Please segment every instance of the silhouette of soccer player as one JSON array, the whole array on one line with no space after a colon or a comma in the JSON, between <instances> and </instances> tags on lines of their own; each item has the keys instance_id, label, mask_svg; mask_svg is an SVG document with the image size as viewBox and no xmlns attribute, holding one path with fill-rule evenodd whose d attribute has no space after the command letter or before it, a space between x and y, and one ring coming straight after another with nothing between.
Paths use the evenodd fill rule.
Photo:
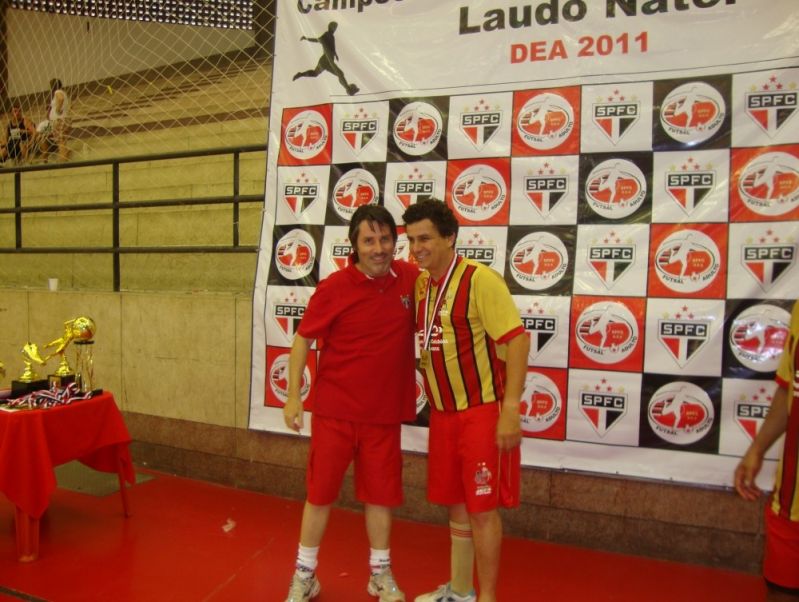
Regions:
<instances>
[{"instance_id":1,"label":"silhouette of soccer player","mask_svg":"<svg viewBox=\"0 0 799 602\"><path fill-rule=\"evenodd\" d=\"M673 428L679 428L682 421L683 413L683 408L690 400L683 386L675 395L671 400L666 402L661 411L661 417L664 417L668 415L673 415L674 419Z\"/></svg>"},{"instance_id":2,"label":"silhouette of soccer player","mask_svg":"<svg viewBox=\"0 0 799 602\"><path fill-rule=\"evenodd\" d=\"M326 32L316 38L311 38L303 36L299 39L302 41L317 42L322 46L323 53L314 69L296 73L293 77L293 81L301 77L316 77L324 71L327 71L336 76L348 95L355 95L360 89L354 84L348 83L342 70L336 63L339 57L336 52L334 34L338 26L336 22L330 22Z\"/></svg>"},{"instance_id":3,"label":"silhouette of soccer player","mask_svg":"<svg viewBox=\"0 0 799 602\"><path fill-rule=\"evenodd\" d=\"M766 199L772 199L774 195L774 188L777 177L781 173L777 157L772 157L770 161L757 173L752 183L753 187L757 187L764 184L766 185L767 189ZM778 195L778 197L785 196L783 195Z\"/></svg>"},{"instance_id":4,"label":"silhouette of soccer player","mask_svg":"<svg viewBox=\"0 0 799 602\"><path fill-rule=\"evenodd\" d=\"M695 249L695 245L692 240L692 234L688 234L683 240L679 242L677 248L672 251L667 262L670 265L676 263L681 263L680 277L684 277L689 266L689 258L691 251Z\"/></svg>"},{"instance_id":5,"label":"silhouette of soccer player","mask_svg":"<svg viewBox=\"0 0 799 602\"><path fill-rule=\"evenodd\" d=\"M618 194L617 182L623 175L619 167L619 163L614 163L606 175L601 180L598 187L599 192L606 190L610 192L611 196L610 200L611 202L615 201Z\"/></svg>"},{"instance_id":6,"label":"silhouette of soccer player","mask_svg":"<svg viewBox=\"0 0 799 602\"><path fill-rule=\"evenodd\" d=\"M611 313L611 306L607 305L602 311L599 317L593 320L590 325L588 331L588 335L593 334L600 333L601 337L599 348L605 347L608 334L608 326L613 321L613 317Z\"/></svg>"}]
</instances>

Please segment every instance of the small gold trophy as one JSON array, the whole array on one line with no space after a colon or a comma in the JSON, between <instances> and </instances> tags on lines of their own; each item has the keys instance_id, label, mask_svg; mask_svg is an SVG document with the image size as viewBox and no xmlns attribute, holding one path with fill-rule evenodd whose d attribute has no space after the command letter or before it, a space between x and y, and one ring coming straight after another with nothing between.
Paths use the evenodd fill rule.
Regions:
<instances>
[{"instance_id":1,"label":"small gold trophy","mask_svg":"<svg viewBox=\"0 0 799 602\"><path fill-rule=\"evenodd\" d=\"M76 358L75 381L81 392L91 392L94 388L93 357L92 346L94 342L93 338L97 327L91 318L83 316L76 318L72 321L71 332L76 347Z\"/></svg>"},{"instance_id":2,"label":"small gold trophy","mask_svg":"<svg viewBox=\"0 0 799 602\"><path fill-rule=\"evenodd\" d=\"M66 349L75 337L73 327L76 319L64 321L64 334L60 337L46 344L44 348L56 347L55 351L46 357L45 361L57 355L61 357L59 365L54 374L49 375L49 380L50 384L60 387L74 381L76 375L69 365L66 355Z\"/></svg>"},{"instance_id":3,"label":"small gold trophy","mask_svg":"<svg viewBox=\"0 0 799 602\"><path fill-rule=\"evenodd\" d=\"M40 378L33 368L34 363L42 366L46 364L46 359L42 359L39 353L38 346L34 343L28 342L23 347L21 351L25 368L21 376L16 380L12 381L12 397L22 396L32 391L44 389L48 387L47 381Z\"/></svg>"}]
</instances>

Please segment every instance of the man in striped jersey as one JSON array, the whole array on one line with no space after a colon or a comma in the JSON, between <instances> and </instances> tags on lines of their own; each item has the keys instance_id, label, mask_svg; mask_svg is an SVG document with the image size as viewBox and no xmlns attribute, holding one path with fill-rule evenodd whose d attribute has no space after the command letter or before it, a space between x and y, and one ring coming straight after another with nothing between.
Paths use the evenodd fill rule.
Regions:
<instances>
[{"instance_id":1,"label":"man in striped jersey","mask_svg":"<svg viewBox=\"0 0 799 602\"><path fill-rule=\"evenodd\" d=\"M424 372L426 391L431 404L428 469L428 500L448 507L451 532L451 580L434 591L417 597L415 602L495 602L503 528L497 507L516 507L519 502L519 476L521 430L519 409L526 374L529 339L522 326L519 312L502 277L485 265L458 256L454 249L459 224L447 204L433 200L424 200L410 206L403 215L411 253L424 272L416 282L416 327L420 342L420 364ZM480 598L474 592L472 569L476 559Z\"/></svg>"},{"instance_id":2,"label":"man in striped jersey","mask_svg":"<svg viewBox=\"0 0 799 602\"><path fill-rule=\"evenodd\" d=\"M799 381L799 359L796 352L799 339L799 300L793 306L790 331L776 375L776 380L779 386L773 398L768 414L756 436L737 467L734 476L734 484L741 497L748 500L757 500L761 492L755 484L755 478L760 471L765 453L780 436L785 434L782 456L778 466L773 494L765 512L766 540L763 571L768 587L767 601L799 600L799 406L797 385Z\"/></svg>"}]
</instances>

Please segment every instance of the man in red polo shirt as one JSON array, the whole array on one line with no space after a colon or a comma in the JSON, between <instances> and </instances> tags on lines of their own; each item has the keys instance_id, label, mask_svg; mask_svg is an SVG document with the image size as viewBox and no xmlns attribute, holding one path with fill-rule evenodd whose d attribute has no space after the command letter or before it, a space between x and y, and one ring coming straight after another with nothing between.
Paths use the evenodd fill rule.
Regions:
<instances>
[{"instance_id":1,"label":"man in red polo shirt","mask_svg":"<svg viewBox=\"0 0 799 602\"><path fill-rule=\"evenodd\" d=\"M319 340L320 355L314 394L311 446L306 477L307 495L303 515L296 567L286 602L304 602L318 595L321 587L315 573L319 548L329 517L331 505L337 499L346 468L354 461L356 497L365 505L366 532L371 546L368 592L383 602L401 602L406 599L392 576L389 551L391 508L402 504L400 433L401 422L415 419L414 284L419 270L406 262L393 260L397 231L392 215L383 207L367 205L358 208L351 219L349 237L354 250L348 267L329 276L319 284L306 309L290 352L288 397L283 412L286 426L299 432L304 423L300 384L313 339Z\"/></svg>"},{"instance_id":2,"label":"man in red polo shirt","mask_svg":"<svg viewBox=\"0 0 799 602\"><path fill-rule=\"evenodd\" d=\"M758 499L761 492L755 484L755 478L760 471L765 453L781 435L785 434L782 455L778 466L773 494L765 512L766 543L763 567L763 572L768 588L767 598L769 602L799 600L799 402L797 398L799 394L799 358L796 353L799 340L799 300L793 306L790 332L776 374L778 386L766 418L735 471L734 484L742 498L753 501Z\"/></svg>"}]
</instances>

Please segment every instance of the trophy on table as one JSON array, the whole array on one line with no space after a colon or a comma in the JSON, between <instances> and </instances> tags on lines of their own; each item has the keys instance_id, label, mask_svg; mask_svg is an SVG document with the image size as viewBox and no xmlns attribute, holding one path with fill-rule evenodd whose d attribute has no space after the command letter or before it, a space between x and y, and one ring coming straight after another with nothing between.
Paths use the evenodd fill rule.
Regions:
<instances>
[{"instance_id":1,"label":"trophy on table","mask_svg":"<svg viewBox=\"0 0 799 602\"><path fill-rule=\"evenodd\" d=\"M12 397L16 397L24 395L30 392L48 388L48 381L40 378L37 372L33 369L33 364L37 364L41 366L45 365L46 359L41 358L38 347L35 343L28 342L23 347L21 351L25 368L22 374L18 379L12 381Z\"/></svg>"},{"instance_id":2,"label":"trophy on table","mask_svg":"<svg viewBox=\"0 0 799 602\"><path fill-rule=\"evenodd\" d=\"M94 388L93 353L94 335L96 330L96 326L93 320L88 317L83 316L74 319L70 327L76 350L76 358L75 381L81 392L91 392Z\"/></svg>"},{"instance_id":3,"label":"trophy on table","mask_svg":"<svg viewBox=\"0 0 799 602\"><path fill-rule=\"evenodd\" d=\"M60 337L44 345L44 348L56 347L55 351L46 357L45 361L59 354L60 358L59 365L55 372L48 377L50 384L60 387L64 386L75 380L75 373L69 365L66 355L66 349L75 337L73 330L75 319L64 322L64 334Z\"/></svg>"}]
</instances>

